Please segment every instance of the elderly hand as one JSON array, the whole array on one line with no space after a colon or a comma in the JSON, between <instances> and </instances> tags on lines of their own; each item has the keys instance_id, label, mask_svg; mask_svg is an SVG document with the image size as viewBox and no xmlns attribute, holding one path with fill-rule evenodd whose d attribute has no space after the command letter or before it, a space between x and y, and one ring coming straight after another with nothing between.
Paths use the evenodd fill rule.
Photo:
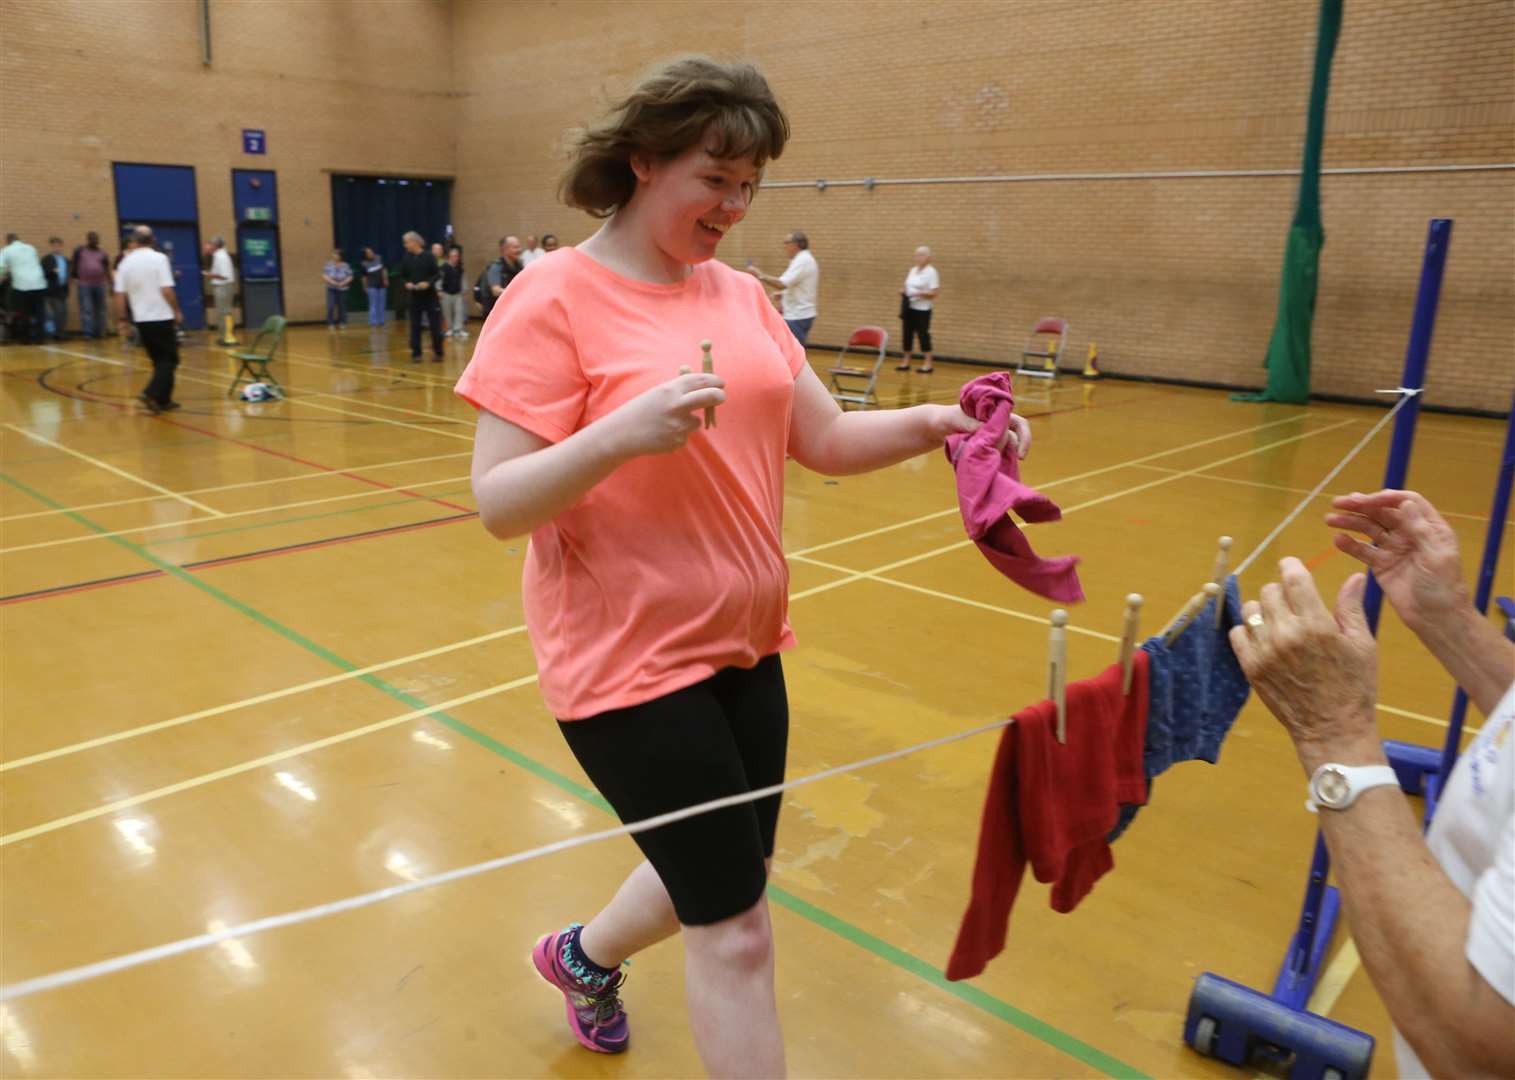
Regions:
<instances>
[{"instance_id":1,"label":"elderly hand","mask_svg":"<svg viewBox=\"0 0 1515 1080\"><path fill-rule=\"evenodd\" d=\"M1400 618L1419 635L1465 609L1470 604L1455 533L1425 498L1412 491L1385 490L1369 495L1355 493L1333 499L1334 512L1325 516L1327 525L1368 535L1371 545L1343 533L1335 536L1336 547L1370 567Z\"/></svg>"},{"instance_id":2,"label":"elderly hand","mask_svg":"<svg viewBox=\"0 0 1515 1080\"><path fill-rule=\"evenodd\" d=\"M1340 589L1334 615L1325 606L1308 571L1299 560L1290 556L1280 562L1280 582L1264 585L1259 599L1243 606L1243 624L1231 628L1230 641L1244 671L1262 701L1288 730L1307 773L1323 762L1336 759L1359 764L1382 760L1374 717L1376 693L1376 643L1368 627L1361 604L1367 577L1359 573L1349 578Z\"/></svg>"}]
</instances>

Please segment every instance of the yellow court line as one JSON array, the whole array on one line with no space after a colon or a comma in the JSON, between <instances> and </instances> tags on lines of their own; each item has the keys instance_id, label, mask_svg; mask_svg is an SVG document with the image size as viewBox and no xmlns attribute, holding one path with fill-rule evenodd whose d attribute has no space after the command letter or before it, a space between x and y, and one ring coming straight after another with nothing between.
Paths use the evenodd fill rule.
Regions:
<instances>
[{"instance_id":1,"label":"yellow court line","mask_svg":"<svg viewBox=\"0 0 1515 1080\"><path fill-rule=\"evenodd\" d=\"M6 423L4 427L32 440L84 461L96 467L183 503L188 506L217 518L225 516L222 512L108 463L40 435L16 424Z\"/></svg>"},{"instance_id":2,"label":"yellow court line","mask_svg":"<svg viewBox=\"0 0 1515 1080\"><path fill-rule=\"evenodd\" d=\"M21 768L196 721L355 679L368 675L525 632L526 626L520 625L361 668L287 687L255 696L49 750L0 764L0 772Z\"/></svg>"},{"instance_id":3,"label":"yellow court line","mask_svg":"<svg viewBox=\"0 0 1515 1080\"><path fill-rule=\"evenodd\" d=\"M1302 412L1292 416L1193 442L1133 459L1036 484L1039 491L1113 472L1167 456L1188 451L1236 437L1304 419L1309 414ZM805 555L880 535L960 512L959 507L954 507L847 537L812 546L792 554Z\"/></svg>"},{"instance_id":4,"label":"yellow court line","mask_svg":"<svg viewBox=\"0 0 1515 1080\"><path fill-rule=\"evenodd\" d=\"M1203 479L1263 489L1299 494L1309 494L1311 489L1273 484L1234 477L1203 475ZM1487 524L1489 520L1487 516L1437 509L1443 517L1453 517ZM1176 471L1165 467L1152 465L1143 465L1139 467L1154 471L1169 472ZM1330 499L1335 497L1334 493L1324 492L1317 496L1318 499ZM1505 528L1515 527L1515 521L1505 521Z\"/></svg>"},{"instance_id":5,"label":"yellow court line","mask_svg":"<svg viewBox=\"0 0 1515 1080\"><path fill-rule=\"evenodd\" d=\"M205 522L211 519L194 518L171 522L167 522L0 548L0 555L30 550L100 540ZM277 512L286 510L349 500L406 493L399 488L372 488L374 489L340 495L280 504L268 507L218 513L217 520ZM458 483L471 478L467 475L405 485L407 490L450 483ZM196 534L188 533L177 539L192 540L197 538Z\"/></svg>"},{"instance_id":6,"label":"yellow court line","mask_svg":"<svg viewBox=\"0 0 1515 1080\"><path fill-rule=\"evenodd\" d=\"M1327 1016L1360 966L1360 956L1354 941L1349 937L1319 977L1315 988L1306 1005L1308 1011L1321 1016Z\"/></svg>"},{"instance_id":7,"label":"yellow court line","mask_svg":"<svg viewBox=\"0 0 1515 1080\"><path fill-rule=\"evenodd\" d=\"M309 396L290 396L282 400L292 405L296 404L324 411L422 432L472 442L474 438L473 434L460 434L433 427L423 426L346 410L327 405L322 405L309 400Z\"/></svg>"},{"instance_id":8,"label":"yellow court line","mask_svg":"<svg viewBox=\"0 0 1515 1080\"><path fill-rule=\"evenodd\" d=\"M487 698L538 681L534 674L450 700L307 743L180 782L106 804L71 816L50 821L0 837L0 847L29 839L75 824L90 820L247 772L312 751L338 744L410 721Z\"/></svg>"},{"instance_id":9,"label":"yellow court line","mask_svg":"<svg viewBox=\"0 0 1515 1080\"><path fill-rule=\"evenodd\" d=\"M299 473L284 477L219 485L182 491L178 495L196 495L317 479L351 479L336 472L324 470ZM160 501L165 496L144 496L56 509L0 516L0 523L47 516L53 516L98 509ZM470 450L453 453L366 465L346 466L342 471L356 473L470 456Z\"/></svg>"}]
</instances>

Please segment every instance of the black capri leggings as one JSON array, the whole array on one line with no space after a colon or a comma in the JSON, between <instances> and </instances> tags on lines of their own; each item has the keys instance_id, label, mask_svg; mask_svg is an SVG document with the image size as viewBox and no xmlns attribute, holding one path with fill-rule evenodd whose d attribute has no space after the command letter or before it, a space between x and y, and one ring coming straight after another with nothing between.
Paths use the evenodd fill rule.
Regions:
<instances>
[{"instance_id":1,"label":"black capri leggings","mask_svg":"<svg viewBox=\"0 0 1515 1080\"><path fill-rule=\"evenodd\" d=\"M921 311L909 307L903 320L903 351L907 358L911 354L915 336L919 334L921 350L925 353L933 353L930 329L932 310Z\"/></svg>"},{"instance_id":2,"label":"black capri leggings","mask_svg":"<svg viewBox=\"0 0 1515 1080\"><path fill-rule=\"evenodd\" d=\"M574 756L623 822L629 823L702 802L779 783L784 778L788 728L787 696L779 656L764 657L753 669L726 668L700 683L639 705L559 724ZM764 860L773 854L781 797L777 795L701 815L632 836L667 888L682 925L709 925L741 914L759 901L767 884Z\"/></svg>"}]
</instances>

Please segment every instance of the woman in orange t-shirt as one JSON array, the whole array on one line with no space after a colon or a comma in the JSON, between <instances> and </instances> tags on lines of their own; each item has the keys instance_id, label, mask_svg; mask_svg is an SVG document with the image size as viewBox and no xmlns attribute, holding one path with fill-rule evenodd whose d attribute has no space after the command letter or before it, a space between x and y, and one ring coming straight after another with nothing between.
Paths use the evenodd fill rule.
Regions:
<instances>
[{"instance_id":1,"label":"woman in orange t-shirt","mask_svg":"<svg viewBox=\"0 0 1515 1080\"><path fill-rule=\"evenodd\" d=\"M531 533L522 595L544 697L580 765L625 822L782 782L789 714L778 652L791 646L781 525L785 455L822 474L851 474L877 469L940 447L947 435L979 426L956 405L841 413L756 280L714 259L721 240L745 216L767 162L781 155L789 123L758 70L691 56L651 71L603 120L582 131L561 188L564 201L605 221L586 243L547 254L516 277L488 319L456 391L479 409L472 482L485 528L501 540ZM780 806L777 795L636 835L646 859L593 920L541 938L532 955L539 972L566 996L569 1025L583 1046L618 1053L629 1043L618 968L632 954L680 931L685 938L687 994L697 1048L710 1074L782 1075L785 1059L775 1003L771 927L764 894ZM699 373L702 339L711 340L717 374ZM1016 417L1019 450L1029 446L1029 429ZM714 407L718 425L702 430L702 410Z\"/></svg>"}]
</instances>

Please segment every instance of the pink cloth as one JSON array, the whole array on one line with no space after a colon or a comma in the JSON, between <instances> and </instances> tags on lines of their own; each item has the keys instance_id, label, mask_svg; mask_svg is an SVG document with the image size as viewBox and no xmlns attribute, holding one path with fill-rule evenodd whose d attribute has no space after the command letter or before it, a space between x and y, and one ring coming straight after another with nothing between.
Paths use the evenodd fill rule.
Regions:
<instances>
[{"instance_id":1,"label":"pink cloth","mask_svg":"<svg viewBox=\"0 0 1515 1080\"><path fill-rule=\"evenodd\" d=\"M997 372L977 378L963 386L959 397L962 409L983 423L975 433L948 436L945 451L955 470L960 509L966 530L991 565L1020 586L1040 596L1062 602L1080 602L1085 599L1076 572L1077 556L1044 558L1037 555L1007 512L1012 510L1027 522L1060 521L1061 509L1048 498L1020 481L1017 455L1009 446L1004 453L995 448L1006 432L1014 405L1009 375Z\"/></svg>"}]
</instances>

